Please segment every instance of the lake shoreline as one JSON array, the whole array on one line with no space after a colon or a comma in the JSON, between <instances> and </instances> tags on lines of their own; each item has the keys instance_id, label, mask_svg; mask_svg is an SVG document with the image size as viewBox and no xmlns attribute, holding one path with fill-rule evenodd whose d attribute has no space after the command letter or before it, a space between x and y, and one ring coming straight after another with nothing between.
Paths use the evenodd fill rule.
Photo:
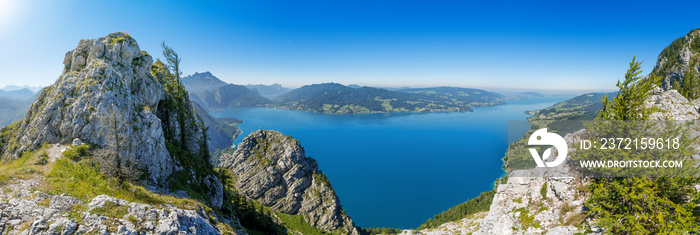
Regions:
<instances>
[{"instance_id":1,"label":"lake shoreline","mask_svg":"<svg viewBox=\"0 0 700 235\"><path fill-rule=\"evenodd\" d=\"M546 107L568 98L564 97L545 97L510 101L504 105L479 107L469 112L438 112L416 113L399 112L385 113L367 113L351 115L325 115L321 113L263 107L225 109L220 112L211 112L214 117L234 117L243 121L239 126L242 132L236 144L251 132L261 129L276 130L298 139L308 155L316 159L321 170L326 173L333 184L344 208L359 227L373 227L416 228L433 215L472 198L485 191L493 190L497 180L505 175L502 158L510 143L506 134L509 120L526 120L528 116L523 111Z\"/></svg>"}]
</instances>

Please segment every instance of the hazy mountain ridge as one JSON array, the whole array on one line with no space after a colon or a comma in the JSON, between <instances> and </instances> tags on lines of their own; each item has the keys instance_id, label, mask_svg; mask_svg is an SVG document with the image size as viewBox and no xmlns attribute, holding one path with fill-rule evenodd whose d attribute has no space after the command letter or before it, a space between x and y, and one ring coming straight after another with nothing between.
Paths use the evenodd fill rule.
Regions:
<instances>
[{"instance_id":1,"label":"hazy mountain ridge","mask_svg":"<svg viewBox=\"0 0 700 235\"><path fill-rule=\"evenodd\" d=\"M335 83L325 83L304 86L276 97L273 107L280 108L332 114L363 113L402 112L429 112L452 111L471 111L473 106L501 104L502 95L474 89L458 88L425 88L400 91L391 91L379 88L366 87L354 88ZM476 92L471 94L480 97L472 99L467 92Z\"/></svg>"},{"instance_id":2,"label":"hazy mountain ridge","mask_svg":"<svg viewBox=\"0 0 700 235\"><path fill-rule=\"evenodd\" d=\"M0 98L0 127L3 127L9 125L14 122L21 120L25 116L26 112L31 104L31 101L28 100L24 101L17 100L4 98Z\"/></svg>"},{"instance_id":3,"label":"hazy mountain ridge","mask_svg":"<svg viewBox=\"0 0 700 235\"><path fill-rule=\"evenodd\" d=\"M259 94L263 96L271 96L283 94L289 91L291 91L291 89L283 87L283 86L277 83L275 83L271 85L255 84L251 84L243 85L250 89L255 91Z\"/></svg>"},{"instance_id":4,"label":"hazy mountain ridge","mask_svg":"<svg viewBox=\"0 0 700 235\"><path fill-rule=\"evenodd\" d=\"M181 78L183 85L187 88L188 92L196 94L200 94L200 93L216 89L223 86L227 85L228 83L222 81L213 75L208 71L201 73L195 72L194 74L186 76Z\"/></svg>"},{"instance_id":5,"label":"hazy mountain ridge","mask_svg":"<svg viewBox=\"0 0 700 235\"><path fill-rule=\"evenodd\" d=\"M25 87L15 86L8 86L0 90L0 127L3 127L20 120L24 117L28 109L38 94L29 89L34 87L23 86Z\"/></svg>"},{"instance_id":6,"label":"hazy mountain ridge","mask_svg":"<svg viewBox=\"0 0 700 235\"><path fill-rule=\"evenodd\" d=\"M263 97L256 92L242 85L228 84L215 89L197 94L193 99L209 109L216 109L238 107L256 107L265 105L272 102L268 99Z\"/></svg>"},{"instance_id":7,"label":"hazy mountain ridge","mask_svg":"<svg viewBox=\"0 0 700 235\"><path fill-rule=\"evenodd\" d=\"M438 98L449 100L457 101L461 101L469 103L475 103L475 105L479 103L488 103L501 100L506 97L500 94L479 89L468 88L450 87L444 87L417 88L398 90L400 92L412 93L417 94L421 94Z\"/></svg>"},{"instance_id":8,"label":"hazy mountain ridge","mask_svg":"<svg viewBox=\"0 0 700 235\"><path fill-rule=\"evenodd\" d=\"M0 98L5 98L9 99L22 100L22 101L31 99L35 97L37 93L32 91L32 90L25 88L22 89L8 91L2 90L0 90Z\"/></svg>"},{"instance_id":9,"label":"hazy mountain ridge","mask_svg":"<svg viewBox=\"0 0 700 235\"><path fill-rule=\"evenodd\" d=\"M203 73L197 73L187 76L182 79L184 85L187 89L192 100L200 104L207 110L215 110L223 108L242 107L253 107L264 106L270 103L270 100L260 95L257 90L251 89L242 85L230 84L222 81L207 71Z\"/></svg>"},{"instance_id":10,"label":"hazy mountain ridge","mask_svg":"<svg viewBox=\"0 0 700 235\"><path fill-rule=\"evenodd\" d=\"M22 86L12 85L8 85L0 89L0 90L7 91L13 91L18 90L27 89L33 92L33 93L37 93L39 91L43 88L45 87L41 86L32 86L26 85Z\"/></svg>"},{"instance_id":11,"label":"hazy mountain ridge","mask_svg":"<svg viewBox=\"0 0 700 235\"><path fill-rule=\"evenodd\" d=\"M207 110L218 110L223 108L242 107L269 107L332 114L371 113L396 112L432 112L455 111L471 111L473 106L486 106L503 104L503 100L509 99L501 94L477 89L449 87L419 88L386 90L387 89L353 85L346 86L335 83L314 84L291 90L278 84L268 85L245 85L227 84L209 73L196 73L183 79L183 84L189 89L191 99L200 104ZM275 97L271 100L262 96Z\"/></svg>"}]
</instances>

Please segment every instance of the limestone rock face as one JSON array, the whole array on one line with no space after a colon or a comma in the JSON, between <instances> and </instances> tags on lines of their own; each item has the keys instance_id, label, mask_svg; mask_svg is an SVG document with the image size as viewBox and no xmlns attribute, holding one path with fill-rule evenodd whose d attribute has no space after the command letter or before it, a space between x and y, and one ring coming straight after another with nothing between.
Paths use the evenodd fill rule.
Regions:
<instances>
[{"instance_id":1,"label":"limestone rock face","mask_svg":"<svg viewBox=\"0 0 700 235\"><path fill-rule=\"evenodd\" d=\"M239 193L249 198L257 200L262 204L282 213L303 215L306 221L317 228L327 231L339 230L349 234L358 234L358 231L349 217L343 213L339 200L326 177L319 170L315 160L305 156L305 152L297 140L275 131L258 130L242 140L237 150L232 154L227 154L221 157L221 167L228 169L232 176L233 185Z\"/></svg>"},{"instance_id":2,"label":"limestone rock face","mask_svg":"<svg viewBox=\"0 0 700 235\"><path fill-rule=\"evenodd\" d=\"M665 91L659 87L655 87L645 102L646 107L655 107L660 111L651 114L649 118L651 120L694 120L700 118L698 111L697 105L689 101L675 90L669 90Z\"/></svg>"},{"instance_id":3,"label":"limestone rock face","mask_svg":"<svg viewBox=\"0 0 700 235\"><path fill-rule=\"evenodd\" d=\"M87 210L80 213L78 218L68 217L69 213L76 213L72 207L83 205L81 201L73 197L56 195L49 195L38 191L33 193L25 192L26 196L19 198L13 198L8 201L0 202L0 224L0 233L5 234L44 234L222 234L210 221L210 215L204 209L194 210L181 209L171 205L161 208L139 203L131 202L103 195L93 198L87 206ZM115 206L126 208L127 214L120 218L113 218L93 212L105 206L108 201ZM246 234L241 229L232 231L235 234ZM116 226L115 232L109 232L110 227ZM29 223L29 227L22 227L24 223ZM117 221L117 223L110 223L110 221ZM232 224L238 224L234 220ZM45 206L41 204L47 202Z\"/></svg>"},{"instance_id":4,"label":"limestone rock face","mask_svg":"<svg viewBox=\"0 0 700 235\"><path fill-rule=\"evenodd\" d=\"M674 41L671 45L664 49L657 59L656 65L651 74L654 75L658 75L662 77L662 88L665 90L669 90L673 89L674 83L682 84L685 77L690 70L694 70L697 73L700 68L700 61L698 58L700 55L700 49L696 40L700 40L700 30L695 29L691 31L686 35Z\"/></svg>"},{"instance_id":5,"label":"limestone rock face","mask_svg":"<svg viewBox=\"0 0 700 235\"><path fill-rule=\"evenodd\" d=\"M166 143L174 145L195 157L202 155L200 145L204 139L203 130L198 127L201 120L187 97L185 89L172 78L155 77L151 70L167 71L165 64L158 62L154 63L152 58L146 51L141 51L136 41L127 33L115 32L98 39L81 39L76 48L65 54L63 72L56 82L42 91L31 106L23 120L2 130L0 137L0 152L3 159L19 158L25 151L37 149L44 143L70 144L74 140L116 152L123 162L128 162L141 172L145 185L165 188L173 175L178 172L191 173L200 166L181 156L171 156ZM185 181L204 185L214 207L220 207L223 195L223 187L216 176L193 177ZM181 102L172 97L184 97ZM198 162L206 162L208 158Z\"/></svg>"},{"instance_id":6,"label":"limestone rock face","mask_svg":"<svg viewBox=\"0 0 700 235\"><path fill-rule=\"evenodd\" d=\"M571 234L582 231L569 224L577 224L586 218L582 213L586 195L579 189L588 184L590 179L579 177L569 177L574 174L564 173L572 171L565 162L564 167L545 172L543 177L524 177L531 174L526 173L537 171L537 169L517 170L510 173L507 183L497 185L497 190L487 215L479 221L479 230L473 234ZM569 145L578 141L587 134L584 128L574 133L567 134L564 138ZM533 221L535 224L523 224L522 221Z\"/></svg>"},{"instance_id":7,"label":"limestone rock face","mask_svg":"<svg viewBox=\"0 0 700 235\"><path fill-rule=\"evenodd\" d=\"M99 39L81 40L76 49L66 53L64 61L65 68L62 74L56 82L42 91L30 108L24 120L16 126L19 139L17 139L18 146L3 146L2 158L17 158L25 151L38 148L43 143L67 143L76 138L88 143L104 146L107 141L106 133L114 133L106 119L112 114L118 116L117 130L129 137L124 144L133 146L134 161L150 174L150 181L157 182L163 180L172 173L174 166L163 141L163 132L158 117L149 110L155 110L164 93L163 87L150 75L149 69L153 61L150 55L141 52L135 40L123 33L113 33Z\"/></svg>"}]
</instances>

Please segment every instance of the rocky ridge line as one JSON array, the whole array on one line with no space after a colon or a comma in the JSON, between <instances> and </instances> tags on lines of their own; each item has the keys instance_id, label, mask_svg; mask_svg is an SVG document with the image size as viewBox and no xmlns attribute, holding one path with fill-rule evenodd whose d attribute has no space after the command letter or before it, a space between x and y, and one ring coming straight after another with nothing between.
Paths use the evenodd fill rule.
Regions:
<instances>
[{"instance_id":1,"label":"rocky ridge line","mask_svg":"<svg viewBox=\"0 0 700 235\"><path fill-rule=\"evenodd\" d=\"M225 154L221 159L221 167L229 170L232 176L232 183L238 192L248 198L257 200L263 205L269 207L278 212L295 215L302 215L308 223L324 231L333 232L341 231L342 233L355 234L359 233L353 222L343 211L339 200L325 175L319 170L315 160L305 156L305 152L297 140L276 131L258 130L243 139L238 148L233 154Z\"/></svg>"}]
</instances>

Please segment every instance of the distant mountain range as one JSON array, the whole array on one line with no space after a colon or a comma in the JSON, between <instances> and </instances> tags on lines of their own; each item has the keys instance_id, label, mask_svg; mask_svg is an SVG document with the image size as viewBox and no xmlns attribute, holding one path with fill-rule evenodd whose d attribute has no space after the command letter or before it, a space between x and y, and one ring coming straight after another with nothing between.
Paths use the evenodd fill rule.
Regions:
<instances>
[{"instance_id":1,"label":"distant mountain range","mask_svg":"<svg viewBox=\"0 0 700 235\"><path fill-rule=\"evenodd\" d=\"M0 128L11 124L16 121L21 120L25 115L29 107L35 99L37 94L28 88L21 87L17 86L8 86L0 90ZM13 90L13 88L18 88L20 89Z\"/></svg>"},{"instance_id":2,"label":"distant mountain range","mask_svg":"<svg viewBox=\"0 0 700 235\"><path fill-rule=\"evenodd\" d=\"M8 91L4 90L0 90L0 98L4 98L18 100L22 101L32 99L35 97L36 94L37 93L27 88L21 88L23 89L16 90L12 90Z\"/></svg>"},{"instance_id":3,"label":"distant mountain range","mask_svg":"<svg viewBox=\"0 0 700 235\"><path fill-rule=\"evenodd\" d=\"M534 92L522 92L517 94L531 97L543 97L544 95L540 93Z\"/></svg>"},{"instance_id":4,"label":"distant mountain range","mask_svg":"<svg viewBox=\"0 0 700 235\"><path fill-rule=\"evenodd\" d=\"M286 93L287 92L291 91L291 89L283 87L279 84L275 83L271 85L266 85L258 84L254 85L250 84L244 86L246 87L257 92L259 94L263 96L274 96Z\"/></svg>"},{"instance_id":5,"label":"distant mountain range","mask_svg":"<svg viewBox=\"0 0 700 235\"><path fill-rule=\"evenodd\" d=\"M486 106L502 104L507 97L500 94L478 89L450 87L416 88L394 88L395 90L354 85L347 86L336 83L328 83L308 85L292 90L283 87L279 84L267 85L245 85L227 84L208 72L194 74L182 78L183 85L188 89L191 99L210 111L224 108L241 107L270 107L331 114L371 113L394 112L431 112L454 111L471 111L474 106Z\"/></svg>"},{"instance_id":6,"label":"distant mountain range","mask_svg":"<svg viewBox=\"0 0 700 235\"><path fill-rule=\"evenodd\" d=\"M37 93L39 91L44 87L42 86L30 86L26 85L22 86L13 85L10 85L6 86L1 89L0 90L7 91L13 91L18 90L27 89L33 92L33 93Z\"/></svg>"},{"instance_id":7,"label":"distant mountain range","mask_svg":"<svg viewBox=\"0 0 700 235\"><path fill-rule=\"evenodd\" d=\"M410 87L405 87L407 86L401 87L383 87L371 86L375 88L383 89L391 91L403 90L408 89L413 89ZM356 84L351 84L346 86L353 88L359 88L364 87Z\"/></svg>"},{"instance_id":8,"label":"distant mountain range","mask_svg":"<svg viewBox=\"0 0 700 235\"><path fill-rule=\"evenodd\" d=\"M473 106L495 105L503 103L503 95L476 89L445 87L410 89L398 91L391 91L379 88L365 87L354 88L335 83L325 83L304 86L281 95L276 98L273 107L287 109L301 110L305 111L332 114L366 113L389 112L429 112L452 111L471 111Z\"/></svg>"},{"instance_id":9,"label":"distant mountain range","mask_svg":"<svg viewBox=\"0 0 700 235\"><path fill-rule=\"evenodd\" d=\"M0 128L12 124L13 122L21 120L25 115L30 105L33 100L19 100L3 98L0 98Z\"/></svg>"},{"instance_id":10,"label":"distant mountain range","mask_svg":"<svg viewBox=\"0 0 700 235\"><path fill-rule=\"evenodd\" d=\"M198 94L212 90L216 89L223 86L228 85L228 83L222 81L213 75L209 71L201 73L195 73L191 75L186 76L181 79L183 84L191 95L193 93Z\"/></svg>"},{"instance_id":11,"label":"distant mountain range","mask_svg":"<svg viewBox=\"0 0 700 235\"><path fill-rule=\"evenodd\" d=\"M201 105L207 110L236 107L247 107L264 106L272 102L270 100L260 95L257 90L251 89L243 85L229 84L222 81L207 71L203 73L197 73L182 78L182 82L188 91L191 99Z\"/></svg>"},{"instance_id":12,"label":"distant mountain range","mask_svg":"<svg viewBox=\"0 0 700 235\"><path fill-rule=\"evenodd\" d=\"M504 98L504 96L500 94L483 90L477 89L466 88L450 87L435 87L431 88L417 88L398 90L400 92L404 92L416 94L420 94L440 99L450 100L456 102L472 103L476 105L493 102Z\"/></svg>"}]
</instances>

